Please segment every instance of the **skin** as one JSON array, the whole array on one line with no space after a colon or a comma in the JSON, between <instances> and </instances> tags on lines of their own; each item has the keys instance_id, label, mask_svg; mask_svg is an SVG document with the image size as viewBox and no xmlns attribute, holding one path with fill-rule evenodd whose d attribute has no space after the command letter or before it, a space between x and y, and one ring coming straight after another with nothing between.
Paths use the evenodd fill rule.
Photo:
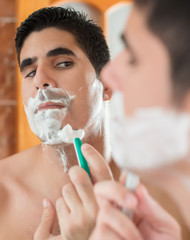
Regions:
<instances>
[{"instance_id":1,"label":"skin","mask_svg":"<svg viewBox=\"0 0 190 240\"><path fill-rule=\"evenodd\" d=\"M106 133L102 116L99 112L97 104L105 109L104 92L108 96L107 101L111 95L110 91L105 89L100 90L100 84L96 78L96 73L88 58L80 48L71 34L65 31L58 30L54 28L49 28L38 32L31 33L27 38L21 50L21 60L22 90L23 102L26 106L29 98L36 96L37 88L44 88L51 84L54 87L62 88L76 95L66 117L63 122L63 126L68 122L74 129L86 127L86 138L82 141L91 143L95 147L104 155L108 146L105 137ZM68 189L65 185L70 184L72 187L72 181L77 182L77 190L85 197L91 199L91 205L90 209L93 215L86 214L89 225L89 233L94 225L97 209L97 203L93 195L91 195L93 186L91 182L82 182L87 179L81 174L76 174L74 181L70 174L64 172L63 168L58 164L57 153L55 147L39 145L5 159L0 162L0 173L1 177L0 182L0 239L15 240L20 240L33 239L34 233L40 222L43 208L42 205L43 199L48 199L54 208L56 208L56 201L62 196L67 195ZM99 164L91 167L91 170L94 176L94 182L104 179L111 179L112 175L106 163L101 161ZM61 145L64 149L67 158L71 167L77 165L77 161L73 146L69 146ZM51 51L58 48L66 48L72 51L74 54L56 54L49 56L46 55ZM55 212L53 224L51 231L52 234L59 234L60 230L57 215ZM102 126L102 132L97 134L94 123L98 119ZM81 204L81 214L86 213ZM93 103L93 109L89 103ZM31 61L24 61L29 58ZM55 105L54 108L59 107Z\"/></svg>"}]
</instances>

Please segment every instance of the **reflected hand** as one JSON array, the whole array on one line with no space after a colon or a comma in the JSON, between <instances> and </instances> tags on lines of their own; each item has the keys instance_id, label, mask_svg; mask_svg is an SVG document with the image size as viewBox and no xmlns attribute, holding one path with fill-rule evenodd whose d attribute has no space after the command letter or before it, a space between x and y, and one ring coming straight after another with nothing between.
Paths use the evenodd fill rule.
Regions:
<instances>
[{"instance_id":1,"label":"reflected hand","mask_svg":"<svg viewBox=\"0 0 190 240\"><path fill-rule=\"evenodd\" d=\"M56 203L56 210L58 218L61 235L59 236L53 236L50 234L54 219L55 211L52 205L47 208L45 208L43 214L41 222L35 234L34 240L45 240L49 239L54 240L87 240L95 226L98 209L98 204L97 204L93 189L93 184L103 180L111 180L112 176L111 172L107 164L100 154L90 146L85 144L83 145L87 145L84 156L88 161L91 173L92 179L92 183L87 173L81 168L79 166L75 166L70 169L69 174L71 182L63 186L62 191L62 197L59 198ZM45 217L49 211L49 217ZM95 162L94 163L94 158L97 158Z\"/></svg>"},{"instance_id":2,"label":"reflected hand","mask_svg":"<svg viewBox=\"0 0 190 240\"><path fill-rule=\"evenodd\" d=\"M44 199L43 202L43 212L40 223L34 235L34 240L65 240L60 236L53 236L51 233L52 229L56 214L56 210L55 210L53 205L48 199Z\"/></svg>"},{"instance_id":3,"label":"reflected hand","mask_svg":"<svg viewBox=\"0 0 190 240\"><path fill-rule=\"evenodd\" d=\"M70 169L69 174L71 182L63 186L62 191L62 197L57 200L56 205L57 214L60 228L61 234L64 240L87 240L93 229L95 225L98 210L98 206L96 200L93 190L93 186L89 177L87 173L81 168L77 166L75 166Z\"/></svg>"},{"instance_id":4,"label":"reflected hand","mask_svg":"<svg viewBox=\"0 0 190 240\"><path fill-rule=\"evenodd\" d=\"M93 192L93 186L90 179L88 175L81 167L75 166L70 169L69 174L71 182L63 186L62 191L62 196L56 202L56 211L51 203L43 210L41 222L35 234L34 240L62 240L87 240L89 237L95 225L98 209L98 205L96 201L95 196ZM61 235L57 236L51 236L51 230L54 220L55 214L57 214L59 225Z\"/></svg>"},{"instance_id":5,"label":"reflected hand","mask_svg":"<svg viewBox=\"0 0 190 240\"><path fill-rule=\"evenodd\" d=\"M97 151L87 144L83 144L82 149L84 156L87 160L89 165L92 179L92 183L87 173L83 169L78 166L75 166L70 169L69 174L71 182L63 187L62 192L63 197L59 198L56 205L57 213L62 237L66 240L87 240L92 232L95 226L98 209L98 204L97 204L93 189L93 184L99 182L103 180L111 180L112 176L111 172L107 164L101 155ZM93 160L96 159L96 161Z\"/></svg>"}]
</instances>

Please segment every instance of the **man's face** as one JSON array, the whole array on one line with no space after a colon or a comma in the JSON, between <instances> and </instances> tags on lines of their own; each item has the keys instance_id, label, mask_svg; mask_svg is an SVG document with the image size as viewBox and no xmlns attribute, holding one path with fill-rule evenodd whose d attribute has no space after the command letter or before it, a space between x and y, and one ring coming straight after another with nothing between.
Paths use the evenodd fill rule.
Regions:
<instances>
[{"instance_id":1,"label":"man's face","mask_svg":"<svg viewBox=\"0 0 190 240\"><path fill-rule=\"evenodd\" d=\"M113 97L114 109L111 120L112 140L113 149L112 153L117 165L124 169L132 169L136 168L141 170L160 166L164 164L170 164L175 161L181 159L185 159L189 150L189 128L190 118L185 114L177 114L176 107L173 102L172 85L170 59L167 49L158 37L151 32L148 27L146 22L145 13L134 6L122 36L125 48L122 52L113 62L108 64L102 72L102 78L108 86L115 90L119 90L122 94L115 93Z\"/></svg>"},{"instance_id":2,"label":"man's face","mask_svg":"<svg viewBox=\"0 0 190 240\"><path fill-rule=\"evenodd\" d=\"M122 38L125 45L125 48L121 54L111 63L104 69L102 74L103 80L113 88L122 91L124 95L124 102L125 112L128 116L133 114L135 110L140 108L159 107L169 108L171 107L172 91L170 71L170 61L168 51L158 37L155 36L148 28L145 19L145 14L134 6L124 31Z\"/></svg>"},{"instance_id":3,"label":"man's face","mask_svg":"<svg viewBox=\"0 0 190 240\"><path fill-rule=\"evenodd\" d=\"M27 106L29 98L35 98L39 89L44 89L48 86L55 88L60 88L75 96L72 100L62 124L62 127L68 123L75 129L91 127L101 117L100 113L102 106L102 101L103 88L101 82L96 78L96 74L94 68L85 54L78 45L72 34L66 31L53 28L47 28L41 31L31 33L26 39L23 45L20 56L22 83L22 93L24 105ZM46 110L54 108L59 109L61 106L51 103L39 110Z\"/></svg>"}]
</instances>

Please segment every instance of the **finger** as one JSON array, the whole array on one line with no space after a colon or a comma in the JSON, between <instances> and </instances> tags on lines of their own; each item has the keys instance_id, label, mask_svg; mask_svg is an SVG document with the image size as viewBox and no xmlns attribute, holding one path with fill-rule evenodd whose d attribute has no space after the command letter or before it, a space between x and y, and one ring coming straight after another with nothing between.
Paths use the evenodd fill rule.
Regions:
<instances>
[{"instance_id":1,"label":"finger","mask_svg":"<svg viewBox=\"0 0 190 240\"><path fill-rule=\"evenodd\" d=\"M48 199L44 199L43 202L43 212L40 224L37 229L34 236L34 240L47 240L51 232L55 217L55 210L53 206L49 200Z\"/></svg>"},{"instance_id":2,"label":"finger","mask_svg":"<svg viewBox=\"0 0 190 240\"><path fill-rule=\"evenodd\" d=\"M61 233L62 235L64 232L64 228L66 220L67 222L69 221L70 211L70 210L67 205L64 199L65 198L60 197L62 198L57 199L56 204L56 210L59 224Z\"/></svg>"},{"instance_id":3,"label":"finger","mask_svg":"<svg viewBox=\"0 0 190 240\"><path fill-rule=\"evenodd\" d=\"M121 211L114 207L110 204L108 204L101 208L101 209L98 216L98 224L103 224L110 228L111 230L117 234L120 238L125 239L129 239L138 240L142 239L140 232L138 230L132 221L127 217Z\"/></svg>"},{"instance_id":4,"label":"finger","mask_svg":"<svg viewBox=\"0 0 190 240\"><path fill-rule=\"evenodd\" d=\"M94 194L93 187L92 183L87 173L81 168L77 166L75 166L70 169L69 174L71 180L83 204L83 206L91 211L97 211L97 206L96 199Z\"/></svg>"},{"instance_id":5,"label":"finger","mask_svg":"<svg viewBox=\"0 0 190 240\"><path fill-rule=\"evenodd\" d=\"M58 236L52 236L45 240L63 240L62 236L60 235Z\"/></svg>"},{"instance_id":6,"label":"finger","mask_svg":"<svg viewBox=\"0 0 190 240\"><path fill-rule=\"evenodd\" d=\"M64 199L64 198L61 197L57 199L56 204L56 210L58 218L59 221L59 217L61 219L65 219L69 216L70 212L70 210L67 205Z\"/></svg>"},{"instance_id":7,"label":"finger","mask_svg":"<svg viewBox=\"0 0 190 240\"><path fill-rule=\"evenodd\" d=\"M157 231L161 230L165 232L169 232L174 234L175 236L176 234L180 235L180 229L178 223L153 199L143 185L139 185L137 189L136 190L136 194L138 198L139 202L138 207L139 212L143 217L153 228L157 229Z\"/></svg>"},{"instance_id":8,"label":"finger","mask_svg":"<svg viewBox=\"0 0 190 240\"><path fill-rule=\"evenodd\" d=\"M79 197L77 192L75 188L72 183L68 183L64 185L62 189L62 195L65 201L65 202L70 210L72 212L73 212L77 213L82 206L82 203L80 197Z\"/></svg>"},{"instance_id":9,"label":"finger","mask_svg":"<svg viewBox=\"0 0 190 240\"><path fill-rule=\"evenodd\" d=\"M125 185L126 179L126 173L125 172L121 172L121 174L119 178L119 182L123 185Z\"/></svg>"},{"instance_id":10,"label":"finger","mask_svg":"<svg viewBox=\"0 0 190 240\"><path fill-rule=\"evenodd\" d=\"M93 182L95 183L99 181L110 179L113 179L113 177L110 169L108 165L104 159L91 145L87 144L83 144L81 149L84 156L88 162L89 166L90 166L90 170L92 177Z\"/></svg>"},{"instance_id":11,"label":"finger","mask_svg":"<svg viewBox=\"0 0 190 240\"><path fill-rule=\"evenodd\" d=\"M110 181L105 181L97 183L94 187L94 191L97 198L106 200L110 202L114 202L115 203L121 207L124 207L128 209L134 209L137 205L138 202L137 199L134 194L129 191L122 185L116 182Z\"/></svg>"},{"instance_id":12,"label":"finger","mask_svg":"<svg viewBox=\"0 0 190 240\"><path fill-rule=\"evenodd\" d=\"M111 229L105 224L102 223L100 224L97 223L96 227L94 231L89 240L125 240L119 236Z\"/></svg>"}]
</instances>

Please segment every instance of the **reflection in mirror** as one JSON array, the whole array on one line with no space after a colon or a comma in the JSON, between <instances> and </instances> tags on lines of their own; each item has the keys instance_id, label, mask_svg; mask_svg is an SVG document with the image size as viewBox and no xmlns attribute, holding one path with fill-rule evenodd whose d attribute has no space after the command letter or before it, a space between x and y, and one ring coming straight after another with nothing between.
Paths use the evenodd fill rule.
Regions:
<instances>
[{"instance_id":1,"label":"reflection in mirror","mask_svg":"<svg viewBox=\"0 0 190 240\"><path fill-rule=\"evenodd\" d=\"M108 153L108 145L105 118L111 93L108 89L104 89L99 77L101 69L109 60L109 51L102 32L98 26L78 12L73 10L60 8L44 8L33 13L18 28L16 34L16 46L22 81L21 85L23 102L31 128L35 135L40 138L42 143L1 161L0 168L0 239L47 239L51 235L59 235L63 225L66 231L64 236L76 240L76 234L82 239L87 239L96 223L96 214L86 214L86 206L91 206L89 213L95 213L98 207L93 194L93 186L87 174L79 167L74 147L70 137L82 138L83 143L88 143L94 147L103 155ZM89 164L95 180L112 178L103 158L98 157L98 161L93 161L94 165ZM45 219L43 213L49 211L51 206L52 213L52 224L45 237L41 233L41 220ZM65 198L66 208L60 205L58 211L56 202ZM75 205L80 208L79 215L75 212ZM83 198L87 199L87 204L81 204ZM75 192L80 184L81 193ZM70 236L70 226L75 233ZM86 229L80 219L85 221ZM96 170L96 166L104 171ZM71 210L71 201L74 206ZM58 213L63 213L62 217ZM66 209L70 209L69 213Z\"/></svg>"}]
</instances>

